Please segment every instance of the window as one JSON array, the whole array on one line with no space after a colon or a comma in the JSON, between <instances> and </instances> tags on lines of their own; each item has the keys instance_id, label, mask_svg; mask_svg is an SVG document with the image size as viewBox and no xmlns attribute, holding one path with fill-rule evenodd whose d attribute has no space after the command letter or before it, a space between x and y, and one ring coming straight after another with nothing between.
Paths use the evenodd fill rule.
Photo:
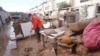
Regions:
<instances>
[{"instance_id":1,"label":"window","mask_svg":"<svg viewBox=\"0 0 100 56\"><path fill-rule=\"evenodd\" d=\"M87 0L80 0L80 2L85 2L89 0Z\"/></svg>"},{"instance_id":2,"label":"window","mask_svg":"<svg viewBox=\"0 0 100 56\"><path fill-rule=\"evenodd\" d=\"M42 11L42 9L39 9L39 11Z\"/></svg>"},{"instance_id":3,"label":"window","mask_svg":"<svg viewBox=\"0 0 100 56\"><path fill-rule=\"evenodd\" d=\"M97 9L97 13L100 13L100 6L98 6Z\"/></svg>"},{"instance_id":4,"label":"window","mask_svg":"<svg viewBox=\"0 0 100 56\"><path fill-rule=\"evenodd\" d=\"M57 3L57 8L59 8L60 4L61 3Z\"/></svg>"},{"instance_id":5,"label":"window","mask_svg":"<svg viewBox=\"0 0 100 56\"><path fill-rule=\"evenodd\" d=\"M66 1L62 1L64 2L57 3L57 8L62 7L66 7L67 5Z\"/></svg>"}]
</instances>

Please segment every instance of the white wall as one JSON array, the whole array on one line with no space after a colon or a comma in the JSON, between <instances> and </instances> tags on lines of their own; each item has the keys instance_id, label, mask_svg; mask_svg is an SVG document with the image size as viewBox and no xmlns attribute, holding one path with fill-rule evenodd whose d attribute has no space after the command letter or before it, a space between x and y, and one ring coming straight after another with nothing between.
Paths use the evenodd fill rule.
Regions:
<instances>
[{"instance_id":1,"label":"white wall","mask_svg":"<svg viewBox=\"0 0 100 56\"><path fill-rule=\"evenodd\" d=\"M36 13L38 12L38 7L33 7L35 8L30 9L30 13L33 13L31 14Z\"/></svg>"},{"instance_id":2,"label":"white wall","mask_svg":"<svg viewBox=\"0 0 100 56\"><path fill-rule=\"evenodd\" d=\"M44 4L44 12L52 11L53 7L52 9L52 2L50 1ZM47 9L45 8L48 7Z\"/></svg>"},{"instance_id":3,"label":"white wall","mask_svg":"<svg viewBox=\"0 0 100 56\"><path fill-rule=\"evenodd\" d=\"M29 13L33 13L34 12L34 8L33 8L29 10Z\"/></svg>"},{"instance_id":4,"label":"white wall","mask_svg":"<svg viewBox=\"0 0 100 56\"><path fill-rule=\"evenodd\" d=\"M96 11L95 7L96 9L95 5L93 6L89 6L87 10L88 15L87 18L87 19L92 18L96 17L95 16L95 9Z\"/></svg>"},{"instance_id":5,"label":"white wall","mask_svg":"<svg viewBox=\"0 0 100 56\"><path fill-rule=\"evenodd\" d=\"M100 0L92 0L92 3L100 3Z\"/></svg>"},{"instance_id":6,"label":"white wall","mask_svg":"<svg viewBox=\"0 0 100 56\"><path fill-rule=\"evenodd\" d=\"M80 2L80 0L73 0L73 6L76 7L86 5L98 3L100 3L100 0L91 0L84 2Z\"/></svg>"},{"instance_id":7,"label":"white wall","mask_svg":"<svg viewBox=\"0 0 100 56\"><path fill-rule=\"evenodd\" d=\"M38 13L45 15L44 14L44 5L42 4L38 6ZM40 11L40 9L41 9L41 10Z\"/></svg>"},{"instance_id":8,"label":"white wall","mask_svg":"<svg viewBox=\"0 0 100 56\"><path fill-rule=\"evenodd\" d=\"M73 6L76 7L85 5L92 4L92 1L91 0L84 2L80 2L80 0L73 0Z\"/></svg>"},{"instance_id":9,"label":"white wall","mask_svg":"<svg viewBox=\"0 0 100 56\"><path fill-rule=\"evenodd\" d=\"M67 4L70 4L71 2L71 0L65 0Z\"/></svg>"},{"instance_id":10,"label":"white wall","mask_svg":"<svg viewBox=\"0 0 100 56\"><path fill-rule=\"evenodd\" d=\"M38 13L38 8L36 8L38 7L34 8L33 13Z\"/></svg>"}]
</instances>

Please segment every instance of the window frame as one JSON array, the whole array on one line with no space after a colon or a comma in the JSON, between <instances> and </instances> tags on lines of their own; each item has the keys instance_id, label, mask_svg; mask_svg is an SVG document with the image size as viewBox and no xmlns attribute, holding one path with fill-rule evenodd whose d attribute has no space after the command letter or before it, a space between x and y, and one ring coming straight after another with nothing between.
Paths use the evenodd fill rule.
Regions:
<instances>
[{"instance_id":1,"label":"window frame","mask_svg":"<svg viewBox=\"0 0 100 56\"><path fill-rule=\"evenodd\" d=\"M80 0L80 3L85 2L90 0Z\"/></svg>"}]
</instances>

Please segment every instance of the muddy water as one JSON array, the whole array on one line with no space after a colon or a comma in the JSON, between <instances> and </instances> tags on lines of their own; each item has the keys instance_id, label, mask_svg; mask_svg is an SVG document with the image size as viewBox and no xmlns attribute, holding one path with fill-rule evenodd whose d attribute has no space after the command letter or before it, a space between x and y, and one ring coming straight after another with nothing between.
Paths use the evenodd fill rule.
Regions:
<instances>
[{"instance_id":1,"label":"muddy water","mask_svg":"<svg viewBox=\"0 0 100 56\"><path fill-rule=\"evenodd\" d=\"M8 42L9 37L8 34L9 36L8 31L9 27L10 26L6 25L0 28L0 56L3 56L4 52L5 52L6 46Z\"/></svg>"},{"instance_id":2,"label":"muddy water","mask_svg":"<svg viewBox=\"0 0 100 56\"><path fill-rule=\"evenodd\" d=\"M15 48L16 48L16 40L11 41L11 39L14 39L15 37L14 29L12 25L13 25L13 22L11 22L10 25L6 25L4 29L5 29L4 33L7 38L9 38L9 40L6 46L6 49L3 56L11 56L11 50Z\"/></svg>"}]
</instances>

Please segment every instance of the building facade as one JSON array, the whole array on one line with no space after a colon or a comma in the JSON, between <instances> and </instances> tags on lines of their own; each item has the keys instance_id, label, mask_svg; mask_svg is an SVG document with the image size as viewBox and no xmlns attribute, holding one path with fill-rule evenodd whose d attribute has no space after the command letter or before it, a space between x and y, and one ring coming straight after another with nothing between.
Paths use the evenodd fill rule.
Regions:
<instances>
[{"instance_id":1,"label":"building facade","mask_svg":"<svg viewBox=\"0 0 100 56\"><path fill-rule=\"evenodd\" d=\"M58 10L58 8L60 4L60 3L65 2L68 4L71 4L71 0L48 0L42 3L38 6L35 7L30 10L31 13L42 13L40 14L47 13L51 13L56 10Z\"/></svg>"},{"instance_id":2,"label":"building facade","mask_svg":"<svg viewBox=\"0 0 100 56\"><path fill-rule=\"evenodd\" d=\"M100 4L100 0L72 0L72 2L73 8L77 7L79 10L81 19L88 19L96 17L97 12L96 14L96 12L98 7L100 7L100 6L96 4ZM99 8L98 12L100 10Z\"/></svg>"},{"instance_id":3,"label":"building facade","mask_svg":"<svg viewBox=\"0 0 100 56\"><path fill-rule=\"evenodd\" d=\"M44 15L45 8L44 7L46 2L41 3L38 7L38 13Z\"/></svg>"},{"instance_id":4,"label":"building facade","mask_svg":"<svg viewBox=\"0 0 100 56\"><path fill-rule=\"evenodd\" d=\"M72 5L72 7L78 7L91 4L100 3L100 0L48 0L42 3L38 6L34 7L32 10L32 12L36 12L35 13L43 11L46 12L56 10L58 10L58 8L61 2L66 2L68 4ZM38 7L38 8L37 9L37 7Z\"/></svg>"},{"instance_id":5,"label":"building facade","mask_svg":"<svg viewBox=\"0 0 100 56\"><path fill-rule=\"evenodd\" d=\"M34 13L38 13L38 6L35 7L30 9L30 13L33 14Z\"/></svg>"},{"instance_id":6,"label":"building facade","mask_svg":"<svg viewBox=\"0 0 100 56\"><path fill-rule=\"evenodd\" d=\"M73 7L77 7L87 5L98 3L100 3L100 0L72 0L73 4Z\"/></svg>"}]
</instances>

